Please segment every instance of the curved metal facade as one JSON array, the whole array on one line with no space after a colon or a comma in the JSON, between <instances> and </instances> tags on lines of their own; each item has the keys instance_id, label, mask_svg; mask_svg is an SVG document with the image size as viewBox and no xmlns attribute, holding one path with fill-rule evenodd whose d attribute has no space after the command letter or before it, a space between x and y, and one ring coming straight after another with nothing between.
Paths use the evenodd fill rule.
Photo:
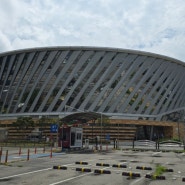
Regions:
<instances>
[{"instance_id":1,"label":"curved metal facade","mask_svg":"<svg viewBox=\"0 0 185 185\"><path fill-rule=\"evenodd\" d=\"M8 52L0 54L0 107L1 115L5 115L31 113L48 114L50 113L71 112L75 110L81 110L105 113L111 115L145 115L161 117L161 115L185 108L185 65L183 62L167 57L150 53L137 51L108 48L84 47L53 47L51 48L38 48Z\"/></svg>"}]
</instances>

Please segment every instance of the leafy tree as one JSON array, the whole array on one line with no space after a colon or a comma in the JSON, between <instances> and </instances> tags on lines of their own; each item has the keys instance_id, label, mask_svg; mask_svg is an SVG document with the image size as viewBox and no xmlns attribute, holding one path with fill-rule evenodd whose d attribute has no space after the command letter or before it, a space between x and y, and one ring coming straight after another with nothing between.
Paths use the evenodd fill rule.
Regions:
<instances>
[{"instance_id":1,"label":"leafy tree","mask_svg":"<svg viewBox=\"0 0 185 185\"><path fill-rule=\"evenodd\" d=\"M16 131L23 131L25 134L25 130L26 130L30 127L34 127L34 122L31 117L18 117L16 121L17 122L13 122L13 126L18 130ZM26 138L26 133L25 136Z\"/></svg>"}]
</instances>

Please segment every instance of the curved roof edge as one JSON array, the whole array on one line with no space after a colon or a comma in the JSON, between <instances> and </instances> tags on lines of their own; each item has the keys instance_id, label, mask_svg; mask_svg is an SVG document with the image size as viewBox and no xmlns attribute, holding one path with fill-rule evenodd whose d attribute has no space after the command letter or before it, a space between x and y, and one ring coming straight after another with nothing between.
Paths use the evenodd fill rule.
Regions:
<instances>
[{"instance_id":1,"label":"curved roof edge","mask_svg":"<svg viewBox=\"0 0 185 185\"><path fill-rule=\"evenodd\" d=\"M55 49L64 50L91 50L108 51L121 52L125 52L133 54L144 55L158 58L170 61L185 66L185 62L182 61L174 58L163 55L150 52L143 51L139 50L126 49L118 48L105 47L93 46L49 46L45 47L40 47L28 48L15 50L9 51L4 52L0 53L0 57L7 55L20 53L25 52L37 51L50 50L57 50Z\"/></svg>"}]
</instances>

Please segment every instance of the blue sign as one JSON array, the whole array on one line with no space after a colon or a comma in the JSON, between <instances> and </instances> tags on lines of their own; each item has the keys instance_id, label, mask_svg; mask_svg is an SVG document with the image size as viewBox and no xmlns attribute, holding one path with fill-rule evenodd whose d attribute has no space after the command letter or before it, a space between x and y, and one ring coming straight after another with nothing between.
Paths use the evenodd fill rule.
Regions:
<instances>
[{"instance_id":1,"label":"blue sign","mask_svg":"<svg viewBox=\"0 0 185 185\"><path fill-rule=\"evenodd\" d=\"M58 125L56 124L52 124L50 127L50 132L53 133L57 133L58 131Z\"/></svg>"},{"instance_id":2,"label":"blue sign","mask_svg":"<svg viewBox=\"0 0 185 185\"><path fill-rule=\"evenodd\" d=\"M107 134L106 136L106 140L110 140L110 134Z\"/></svg>"}]
</instances>

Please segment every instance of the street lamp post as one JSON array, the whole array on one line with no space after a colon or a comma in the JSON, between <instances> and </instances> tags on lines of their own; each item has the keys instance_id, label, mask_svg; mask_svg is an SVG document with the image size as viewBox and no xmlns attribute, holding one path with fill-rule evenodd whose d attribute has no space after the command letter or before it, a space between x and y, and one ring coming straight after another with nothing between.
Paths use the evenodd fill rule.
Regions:
<instances>
[{"instance_id":1,"label":"street lamp post","mask_svg":"<svg viewBox=\"0 0 185 185\"><path fill-rule=\"evenodd\" d=\"M101 149L102 147L102 113L100 113L101 115Z\"/></svg>"},{"instance_id":2,"label":"street lamp post","mask_svg":"<svg viewBox=\"0 0 185 185\"><path fill-rule=\"evenodd\" d=\"M185 149L185 110L183 111L183 115L184 127L184 135L183 139L184 151Z\"/></svg>"}]
</instances>

